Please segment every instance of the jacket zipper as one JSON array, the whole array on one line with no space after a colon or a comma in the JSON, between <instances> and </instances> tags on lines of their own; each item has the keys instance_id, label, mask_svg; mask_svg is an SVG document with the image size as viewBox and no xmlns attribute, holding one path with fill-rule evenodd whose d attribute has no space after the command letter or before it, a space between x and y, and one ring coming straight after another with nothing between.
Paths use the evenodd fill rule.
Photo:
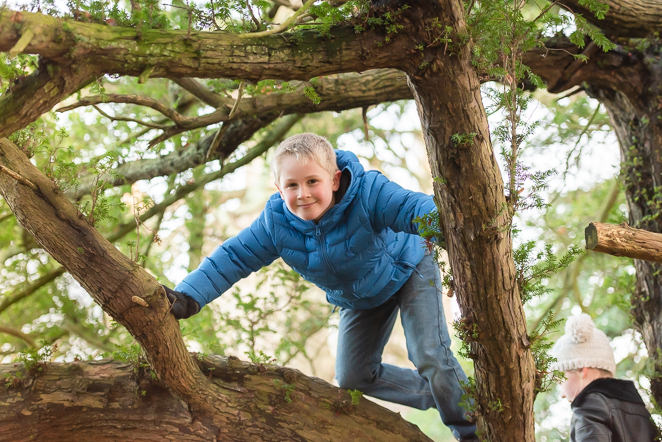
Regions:
<instances>
[{"instance_id":1,"label":"jacket zipper","mask_svg":"<svg viewBox=\"0 0 662 442\"><path fill-rule=\"evenodd\" d=\"M328 258L326 251L326 245L324 240L325 236L322 233L320 228L316 227L315 233L317 237L320 244L321 253L323 262L326 267L331 271L329 272L335 273L334 267L331 264Z\"/></svg>"}]
</instances>

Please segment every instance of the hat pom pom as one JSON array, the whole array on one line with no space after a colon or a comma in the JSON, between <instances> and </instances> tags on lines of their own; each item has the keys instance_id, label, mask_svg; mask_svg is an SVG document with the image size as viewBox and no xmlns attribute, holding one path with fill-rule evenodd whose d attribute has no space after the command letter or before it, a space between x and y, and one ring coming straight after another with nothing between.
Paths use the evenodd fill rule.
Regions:
<instances>
[{"instance_id":1,"label":"hat pom pom","mask_svg":"<svg viewBox=\"0 0 662 442\"><path fill-rule=\"evenodd\" d=\"M593 333L595 326L591 318L588 314L582 313L580 315L568 318L566 325L566 334L570 336L573 342L577 344L583 343L589 340Z\"/></svg>"}]
</instances>

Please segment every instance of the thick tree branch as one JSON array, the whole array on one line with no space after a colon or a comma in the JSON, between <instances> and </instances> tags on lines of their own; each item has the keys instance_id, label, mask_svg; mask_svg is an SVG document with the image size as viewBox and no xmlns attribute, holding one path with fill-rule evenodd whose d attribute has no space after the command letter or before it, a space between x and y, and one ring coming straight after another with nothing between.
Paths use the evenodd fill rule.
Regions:
<instances>
[{"instance_id":1,"label":"thick tree branch","mask_svg":"<svg viewBox=\"0 0 662 442\"><path fill-rule=\"evenodd\" d=\"M40 373L29 373L21 364L0 365L0 376L10 382L11 388L0 388L0 438L4 440L98 440L100 435L109 440L125 440L130 433L132 439L157 440L172 439L194 441L226 440L239 441L263 440L270 437L274 440L340 440L419 441L429 440L413 425L406 422L396 414L366 399L354 403L348 393L316 378L306 377L296 370L272 366L256 366L237 359L194 355L200 371L208 374L213 384L234 402L243 404L234 417L227 416L220 428L207 419L201 419L178 398L150 377L150 373L129 363L113 361L75 362L71 364L42 363ZM289 422L290 428L279 428L279 422Z\"/></svg>"},{"instance_id":2,"label":"thick tree branch","mask_svg":"<svg viewBox=\"0 0 662 442\"><path fill-rule=\"evenodd\" d=\"M634 228L627 225L618 225L594 222L588 225L585 230L586 249L592 250L616 256L620 256L629 257L637 259L662 263L662 234Z\"/></svg>"},{"instance_id":3,"label":"thick tree branch","mask_svg":"<svg viewBox=\"0 0 662 442\"><path fill-rule=\"evenodd\" d=\"M597 87L619 90L629 97L636 98L645 97L647 88L649 84L650 73L641 61L643 54L619 47L607 53L602 52L595 44L589 43L583 50L578 48L565 36L553 38L545 42L545 47L532 50L524 54L523 61L529 67L547 83L549 92L556 93L568 90L576 86L581 86L585 82ZM577 54L582 54L588 56L588 61L583 62L572 56Z\"/></svg>"},{"instance_id":4,"label":"thick tree branch","mask_svg":"<svg viewBox=\"0 0 662 442\"><path fill-rule=\"evenodd\" d=\"M140 33L135 29L102 25L55 18L36 13L5 10L0 15L0 51L6 51L14 47L24 33L30 31L35 35L22 52L41 55L49 59L72 65L91 58L100 72L139 76L149 69L151 77L241 78L245 80L260 80L266 78L295 79L306 80L317 76L342 72L362 71L373 68L398 66L398 59L405 60L409 51L399 44L405 40L397 34L390 39L388 51L374 49L384 45L384 35L377 31L355 32L353 26L346 25L333 28L326 37L313 30L297 31L296 35L283 34L245 39L236 34L216 32L189 33L185 31L171 31L144 29Z\"/></svg>"},{"instance_id":5,"label":"thick tree branch","mask_svg":"<svg viewBox=\"0 0 662 442\"><path fill-rule=\"evenodd\" d=\"M0 137L5 137L26 126L46 112L63 99L91 82L97 75L96 69L89 65L82 62L64 65L47 62L40 64L38 69L32 74L19 80L11 87L9 92L0 97ZM0 23L4 16L0 11Z\"/></svg>"}]
</instances>

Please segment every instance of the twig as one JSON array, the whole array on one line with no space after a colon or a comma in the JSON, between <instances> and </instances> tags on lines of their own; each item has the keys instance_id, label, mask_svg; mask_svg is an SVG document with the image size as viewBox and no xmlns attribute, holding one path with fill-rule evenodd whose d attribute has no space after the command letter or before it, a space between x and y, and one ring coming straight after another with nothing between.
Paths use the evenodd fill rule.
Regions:
<instances>
[{"instance_id":1,"label":"twig","mask_svg":"<svg viewBox=\"0 0 662 442\"><path fill-rule=\"evenodd\" d=\"M234 104L227 118L229 121L234 116L239 106L243 93L245 85L245 81L241 81L238 88L238 94Z\"/></svg>"},{"instance_id":2,"label":"twig","mask_svg":"<svg viewBox=\"0 0 662 442\"><path fill-rule=\"evenodd\" d=\"M173 126L170 126L159 124L147 122L140 120L135 119L126 117L120 117L112 116L108 114L102 110L96 105L91 105L95 110L103 116L113 121L119 121L134 122L141 125L151 128L156 129L166 130Z\"/></svg>"},{"instance_id":3,"label":"twig","mask_svg":"<svg viewBox=\"0 0 662 442\"><path fill-rule=\"evenodd\" d=\"M37 191L38 187L33 183L26 178L10 169L2 165L0 165L0 170L8 175L12 178L21 183L31 188L32 190Z\"/></svg>"},{"instance_id":4,"label":"twig","mask_svg":"<svg viewBox=\"0 0 662 442\"><path fill-rule=\"evenodd\" d=\"M250 4L250 0L246 0L246 6L250 14L251 18L254 23L256 27L256 30L259 30L261 28L261 24L260 22L255 16L253 12L252 8Z\"/></svg>"},{"instance_id":5,"label":"twig","mask_svg":"<svg viewBox=\"0 0 662 442\"><path fill-rule=\"evenodd\" d=\"M93 96L86 97L73 104L59 108L55 111L60 112L65 112L83 106L93 105L108 103L119 103L132 104L149 107L162 114L174 122L179 125L184 124L185 117L159 102L150 98L136 95L107 94L103 95ZM152 123L144 123L137 120L130 120L145 125L154 124ZM111 118L119 120L119 117L109 117Z\"/></svg>"},{"instance_id":6,"label":"twig","mask_svg":"<svg viewBox=\"0 0 662 442\"><path fill-rule=\"evenodd\" d=\"M250 33L238 34L238 38L253 38L262 37L279 33L287 29L305 12L311 7L315 0L307 0L305 4L300 8L291 16L287 20L281 24L271 29L265 31Z\"/></svg>"}]
</instances>

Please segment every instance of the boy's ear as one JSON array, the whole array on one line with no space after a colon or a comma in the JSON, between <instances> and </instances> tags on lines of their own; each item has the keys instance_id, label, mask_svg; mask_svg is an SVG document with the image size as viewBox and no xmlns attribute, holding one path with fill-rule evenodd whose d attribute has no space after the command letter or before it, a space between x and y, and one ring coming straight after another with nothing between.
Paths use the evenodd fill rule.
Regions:
<instances>
[{"instance_id":1,"label":"boy's ear","mask_svg":"<svg viewBox=\"0 0 662 442\"><path fill-rule=\"evenodd\" d=\"M334 192L338 190L339 189L341 174L343 173L339 170L336 170L336 171L333 176L333 190Z\"/></svg>"},{"instance_id":2,"label":"boy's ear","mask_svg":"<svg viewBox=\"0 0 662 442\"><path fill-rule=\"evenodd\" d=\"M274 184L278 190L279 193L282 199L283 197L284 199L283 194L279 185L277 181L275 181Z\"/></svg>"}]
</instances>

